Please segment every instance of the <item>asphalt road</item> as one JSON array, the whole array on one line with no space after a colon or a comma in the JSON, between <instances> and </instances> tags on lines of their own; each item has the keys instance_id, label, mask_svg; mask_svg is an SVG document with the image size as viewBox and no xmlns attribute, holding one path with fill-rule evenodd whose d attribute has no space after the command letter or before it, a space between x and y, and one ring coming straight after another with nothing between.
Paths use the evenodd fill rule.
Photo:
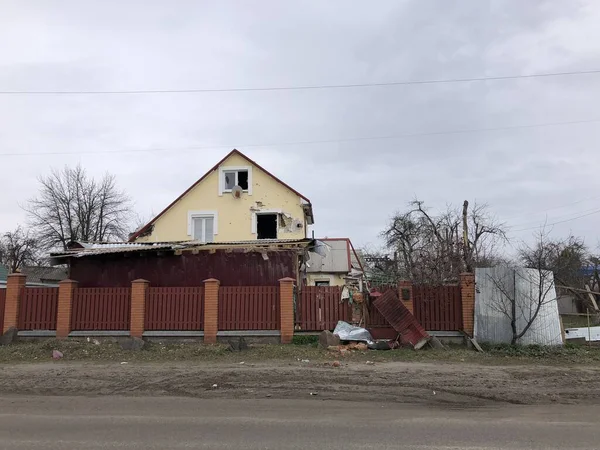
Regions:
<instances>
[{"instance_id":1,"label":"asphalt road","mask_svg":"<svg viewBox=\"0 0 600 450\"><path fill-rule=\"evenodd\" d=\"M357 403L321 400L317 397L301 400L235 400L129 397L16 397L0 397L0 448L20 450L141 449L343 449L527 449L597 449L600 444L600 428L595 419L597 408L592 406L555 406L535 407L504 405L492 408L449 409L399 404Z\"/></svg>"}]
</instances>

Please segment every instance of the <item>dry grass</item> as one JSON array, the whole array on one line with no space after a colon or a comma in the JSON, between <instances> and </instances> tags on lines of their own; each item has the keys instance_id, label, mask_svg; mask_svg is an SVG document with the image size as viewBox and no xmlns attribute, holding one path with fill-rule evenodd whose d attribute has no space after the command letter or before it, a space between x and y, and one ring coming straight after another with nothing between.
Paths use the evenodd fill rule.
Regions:
<instances>
[{"instance_id":1,"label":"dry grass","mask_svg":"<svg viewBox=\"0 0 600 450\"><path fill-rule=\"evenodd\" d=\"M349 352L344 357L338 353L321 349L313 345L269 345L251 346L248 350L240 352L231 352L226 345L207 345L199 343L165 344L148 342L142 351L123 351L118 344L112 340L98 341L82 339L57 340L51 339L42 341L22 342L0 348L0 363L21 363L50 361L55 348L63 353L65 361L77 361L104 362L108 361L151 362L187 361L192 362L211 361L228 363L278 361L298 361L323 362L337 360L363 362L369 361L380 362L394 361L437 362L459 362L492 365L533 364L594 365L600 364L600 348L583 346L579 347L568 346L557 348L534 346L525 347L489 346L483 354L461 347L451 347L447 350L424 349L417 352L409 348L386 351Z\"/></svg>"}]
</instances>

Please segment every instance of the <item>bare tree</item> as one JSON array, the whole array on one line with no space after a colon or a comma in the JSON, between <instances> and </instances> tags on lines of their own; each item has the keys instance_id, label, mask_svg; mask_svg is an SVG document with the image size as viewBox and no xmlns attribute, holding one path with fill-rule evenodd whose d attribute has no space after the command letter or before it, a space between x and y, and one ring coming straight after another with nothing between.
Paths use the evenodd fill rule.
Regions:
<instances>
[{"instance_id":1,"label":"bare tree","mask_svg":"<svg viewBox=\"0 0 600 450\"><path fill-rule=\"evenodd\" d=\"M37 239L28 231L19 226L14 230L3 234L0 238L0 262L8 267L10 273L16 272L26 265L35 264L38 260L38 252L39 248Z\"/></svg>"},{"instance_id":2,"label":"bare tree","mask_svg":"<svg viewBox=\"0 0 600 450\"><path fill-rule=\"evenodd\" d=\"M123 240L127 237L128 225L131 213L129 197L117 187L115 177L107 173L99 182L88 176L85 170L79 165L74 168L65 167L62 171L54 170L47 176L39 178L40 188L38 196L29 200L24 209L27 211L31 227L38 238L43 249L66 248L67 243L72 240L97 241Z\"/></svg>"},{"instance_id":3,"label":"bare tree","mask_svg":"<svg viewBox=\"0 0 600 450\"><path fill-rule=\"evenodd\" d=\"M506 317L510 323L511 331L511 345L517 345L519 341L532 327L546 304L555 301L555 297L550 293L555 289L554 272L548 268L548 262L553 256L554 249L553 244L550 240L546 231L542 230L536 236L536 243L533 247L524 245L520 252L520 262L525 264L526 268L512 267L498 271L499 275L487 275L496 290L496 295L492 296L490 308Z\"/></svg>"},{"instance_id":4,"label":"bare tree","mask_svg":"<svg viewBox=\"0 0 600 450\"><path fill-rule=\"evenodd\" d=\"M398 267L396 271L399 277L411 279L420 282L444 283L457 280L461 272L471 269L498 257L498 245L506 240L505 226L497 222L489 212L487 205L475 205L471 211L468 210L468 202L465 201L462 211L450 206L440 214L431 214L422 201L416 200L410 203L408 211L396 214L392 219L389 226L382 234L390 251L397 253Z\"/></svg>"}]
</instances>

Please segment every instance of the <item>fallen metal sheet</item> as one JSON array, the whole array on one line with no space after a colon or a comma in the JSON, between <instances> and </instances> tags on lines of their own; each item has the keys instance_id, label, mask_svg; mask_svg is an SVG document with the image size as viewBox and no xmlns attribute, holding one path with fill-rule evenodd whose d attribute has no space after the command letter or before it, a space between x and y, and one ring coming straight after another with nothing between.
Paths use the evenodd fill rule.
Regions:
<instances>
[{"instance_id":1,"label":"fallen metal sheet","mask_svg":"<svg viewBox=\"0 0 600 450\"><path fill-rule=\"evenodd\" d=\"M338 321L338 322L332 334L339 336L340 340L347 341L361 341L369 343L367 344L372 344L375 342L372 337L368 330L364 328L354 326L346 322L342 321Z\"/></svg>"},{"instance_id":2,"label":"fallen metal sheet","mask_svg":"<svg viewBox=\"0 0 600 450\"><path fill-rule=\"evenodd\" d=\"M600 341L600 327L596 326L595 327L591 327L569 328L565 329L565 337L567 340L572 339L583 338L587 341Z\"/></svg>"},{"instance_id":3,"label":"fallen metal sheet","mask_svg":"<svg viewBox=\"0 0 600 450\"><path fill-rule=\"evenodd\" d=\"M403 340L409 342L417 350L423 347L429 341L430 337L420 324L410 312L402 303L399 299L395 291L390 289L373 301L373 304L381 314L397 332L401 334Z\"/></svg>"}]
</instances>

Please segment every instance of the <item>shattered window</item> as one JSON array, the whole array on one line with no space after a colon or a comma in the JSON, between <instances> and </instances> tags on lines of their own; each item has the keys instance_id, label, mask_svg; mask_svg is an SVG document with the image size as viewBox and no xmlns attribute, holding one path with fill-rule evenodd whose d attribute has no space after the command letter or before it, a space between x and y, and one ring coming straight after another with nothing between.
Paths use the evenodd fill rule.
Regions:
<instances>
[{"instance_id":1,"label":"shattered window","mask_svg":"<svg viewBox=\"0 0 600 450\"><path fill-rule=\"evenodd\" d=\"M224 173L225 179L225 189L228 190L232 190L233 188L236 184L236 172L226 172Z\"/></svg>"},{"instance_id":2,"label":"shattered window","mask_svg":"<svg viewBox=\"0 0 600 450\"><path fill-rule=\"evenodd\" d=\"M244 190L248 190L248 171L244 170L243 170L237 172L237 185L239 186Z\"/></svg>"}]
</instances>

